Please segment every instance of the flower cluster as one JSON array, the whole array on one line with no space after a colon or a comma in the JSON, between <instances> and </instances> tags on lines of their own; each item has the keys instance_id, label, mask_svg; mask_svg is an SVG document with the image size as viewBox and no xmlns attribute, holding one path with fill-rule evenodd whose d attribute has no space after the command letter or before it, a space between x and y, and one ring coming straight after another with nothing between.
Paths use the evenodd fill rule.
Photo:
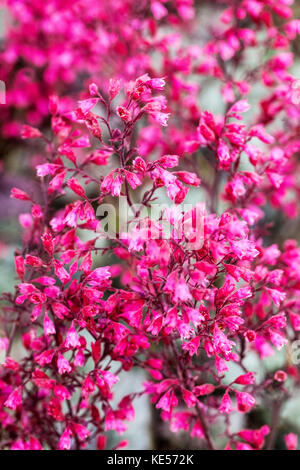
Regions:
<instances>
[{"instance_id":1,"label":"flower cluster","mask_svg":"<svg viewBox=\"0 0 300 470\"><path fill-rule=\"evenodd\" d=\"M272 227L267 216L274 213L293 219L299 214L299 133L300 101L290 69L294 61L290 45L300 30L300 21L292 18L291 0L227 0L218 21L196 45L184 40L194 34L199 20L197 6L188 0L139 2L120 0L114 2L96 1L48 2L11 0L7 3L15 16L0 57L5 63L2 79L13 76L4 113L3 137L19 134L33 152L38 152L34 178L40 186L40 192L12 188L11 196L27 206L20 218L23 244L14 256L18 282L13 293L4 293L0 347L7 355L0 371L0 447L6 449L82 449L96 442L98 450L106 447L106 430L122 434L134 417L134 397L147 394L172 432L184 431L211 450L220 444L210 429L220 429L225 449L273 449L278 417L253 428L248 418L257 407L269 407L276 416L300 380L298 368L289 361L278 371L257 374L249 365L248 356L257 356L259 363L299 337L300 325L300 248L295 240L285 240L280 247L272 241ZM103 221L97 215L97 206L109 202L114 206L123 196L130 213L126 232L116 223L114 238L103 243ZM142 368L148 375L143 388L123 397L116 407L112 387L133 367ZM216 82L223 113L214 112L201 106L207 80ZM147 213L161 197L168 202L156 220ZM297 436L292 432L285 436L286 448L297 449ZM232 431L231 421L238 413L243 429ZM184 202L195 194L196 204L188 210L182 209ZM21 354L14 356L13 347L22 336ZM259 101L252 90L258 83L264 94ZM152 55L159 54L159 64L154 68ZM251 54L261 58L251 66ZM229 379L227 372L239 371Z\"/></svg>"}]
</instances>

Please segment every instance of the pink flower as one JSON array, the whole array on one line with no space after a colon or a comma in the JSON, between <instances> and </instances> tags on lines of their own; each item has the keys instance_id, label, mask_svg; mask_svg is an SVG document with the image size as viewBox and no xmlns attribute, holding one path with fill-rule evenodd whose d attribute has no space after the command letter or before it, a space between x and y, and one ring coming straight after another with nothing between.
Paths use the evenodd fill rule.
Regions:
<instances>
[{"instance_id":1,"label":"pink flower","mask_svg":"<svg viewBox=\"0 0 300 470\"><path fill-rule=\"evenodd\" d=\"M105 429L106 431L111 430L115 430L117 433L122 434L126 431L127 427L127 425L120 419L116 417L116 413L111 410L110 410L106 413L105 420Z\"/></svg>"},{"instance_id":2,"label":"pink flower","mask_svg":"<svg viewBox=\"0 0 300 470\"><path fill-rule=\"evenodd\" d=\"M174 298L174 302L181 301L191 300L191 295L187 284L183 276L181 276L178 280L175 287Z\"/></svg>"},{"instance_id":3,"label":"pink flower","mask_svg":"<svg viewBox=\"0 0 300 470\"><path fill-rule=\"evenodd\" d=\"M241 101L237 101L230 109L229 108L228 115L232 117L237 117L237 115L239 119L239 113L243 113L249 110L250 108L250 106L247 100L239 100Z\"/></svg>"},{"instance_id":4,"label":"pink flower","mask_svg":"<svg viewBox=\"0 0 300 470\"><path fill-rule=\"evenodd\" d=\"M110 271L108 267L100 267L102 268L97 268L90 273L87 278L88 282L91 286L102 286L108 285L108 282L111 276L111 275Z\"/></svg>"},{"instance_id":5,"label":"pink flower","mask_svg":"<svg viewBox=\"0 0 300 470\"><path fill-rule=\"evenodd\" d=\"M174 173L172 174L174 174L183 182L189 185L195 186L199 186L201 183L201 179L194 173L189 172L185 171L178 171Z\"/></svg>"},{"instance_id":6,"label":"pink flower","mask_svg":"<svg viewBox=\"0 0 300 470\"><path fill-rule=\"evenodd\" d=\"M223 397L220 405L219 408L220 413L230 414L233 410L232 403L230 398L228 392L226 392Z\"/></svg>"},{"instance_id":7,"label":"pink flower","mask_svg":"<svg viewBox=\"0 0 300 470\"><path fill-rule=\"evenodd\" d=\"M77 348L81 346L78 335L75 328L73 322L67 333L65 341L65 346L68 348Z\"/></svg>"},{"instance_id":8,"label":"pink flower","mask_svg":"<svg viewBox=\"0 0 300 470\"><path fill-rule=\"evenodd\" d=\"M185 402L188 407L188 408L195 407L198 402L198 401L195 395L191 392L189 390L183 389L182 392L183 398Z\"/></svg>"},{"instance_id":9,"label":"pink flower","mask_svg":"<svg viewBox=\"0 0 300 470\"><path fill-rule=\"evenodd\" d=\"M72 370L72 368L68 360L60 353L58 353L57 365L59 374L61 374L70 373Z\"/></svg>"},{"instance_id":10,"label":"pink flower","mask_svg":"<svg viewBox=\"0 0 300 470\"><path fill-rule=\"evenodd\" d=\"M170 428L172 432L177 432L181 430L183 430L187 431L190 425L190 421L191 415L187 412L176 412L178 413L173 413L170 424Z\"/></svg>"},{"instance_id":11,"label":"pink flower","mask_svg":"<svg viewBox=\"0 0 300 470\"><path fill-rule=\"evenodd\" d=\"M196 396L201 396L210 394L214 392L215 388L216 387L212 384L207 383L199 386L194 387L193 392Z\"/></svg>"},{"instance_id":12,"label":"pink flower","mask_svg":"<svg viewBox=\"0 0 300 470\"><path fill-rule=\"evenodd\" d=\"M58 449L61 450L70 450L71 446L71 437L72 433L69 427L66 427L66 428L60 438L58 445Z\"/></svg>"},{"instance_id":13,"label":"pink flower","mask_svg":"<svg viewBox=\"0 0 300 470\"><path fill-rule=\"evenodd\" d=\"M265 425L260 428L261 429L255 430L247 430L249 429L239 431L238 436L248 442L252 446L256 449L260 449L264 446L265 440L265 436L269 434L270 430L269 426Z\"/></svg>"},{"instance_id":14,"label":"pink flower","mask_svg":"<svg viewBox=\"0 0 300 470\"><path fill-rule=\"evenodd\" d=\"M255 404L255 399L251 394L244 392L240 392L235 390L237 401L238 410L243 413L246 412L248 412Z\"/></svg>"},{"instance_id":15,"label":"pink flower","mask_svg":"<svg viewBox=\"0 0 300 470\"><path fill-rule=\"evenodd\" d=\"M279 307L282 301L285 299L286 295L284 292L280 292L279 290L275 289L266 288L266 290L270 296L276 306Z\"/></svg>"},{"instance_id":16,"label":"pink flower","mask_svg":"<svg viewBox=\"0 0 300 470\"><path fill-rule=\"evenodd\" d=\"M20 386L14 390L12 391L4 403L4 407L5 406L13 410L14 410L21 405L22 401L22 387Z\"/></svg>"},{"instance_id":17,"label":"pink flower","mask_svg":"<svg viewBox=\"0 0 300 470\"><path fill-rule=\"evenodd\" d=\"M99 370L97 372L97 383L100 387L104 382L109 386L107 387L112 388L119 380L119 378L109 371Z\"/></svg>"},{"instance_id":18,"label":"pink flower","mask_svg":"<svg viewBox=\"0 0 300 470\"><path fill-rule=\"evenodd\" d=\"M89 437L90 433L90 431L84 426L78 423L73 422L72 425L75 435L77 435L80 441L84 441Z\"/></svg>"},{"instance_id":19,"label":"pink flower","mask_svg":"<svg viewBox=\"0 0 300 470\"><path fill-rule=\"evenodd\" d=\"M254 341L256 337L256 333L254 331L250 330L249 330L244 333L244 335L245 337L248 342L252 342Z\"/></svg>"},{"instance_id":20,"label":"pink flower","mask_svg":"<svg viewBox=\"0 0 300 470\"><path fill-rule=\"evenodd\" d=\"M11 197L17 199L24 201L29 201L31 200L27 193L17 188L12 188L11 191Z\"/></svg>"},{"instance_id":21,"label":"pink flower","mask_svg":"<svg viewBox=\"0 0 300 470\"><path fill-rule=\"evenodd\" d=\"M200 439L204 439L205 437L205 436L201 422L198 420L197 420L194 425L191 432L191 437L196 437Z\"/></svg>"},{"instance_id":22,"label":"pink flower","mask_svg":"<svg viewBox=\"0 0 300 470\"><path fill-rule=\"evenodd\" d=\"M21 138L23 139L27 139L38 138L42 136L41 132L37 129L33 127L27 125L23 125L21 131Z\"/></svg>"},{"instance_id":23,"label":"pink flower","mask_svg":"<svg viewBox=\"0 0 300 470\"><path fill-rule=\"evenodd\" d=\"M118 95L120 91L121 81L118 79L110 79L109 86L109 90L110 100L112 100Z\"/></svg>"},{"instance_id":24,"label":"pink flower","mask_svg":"<svg viewBox=\"0 0 300 470\"><path fill-rule=\"evenodd\" d=\"M0 338L0 351L2 350L6 351L8 348L9 342L8 338L4 337L2 338Z\"/></svg>"},{"instance_id":25,"label":"pink flower","mask_svg":"<svg viewBox=\"0 0 300 470\"><path fill-rule=\"evenodd\" d=\"M44 318L44 328L45 334L46 336L57 333L56 332L56 330L54 324L46 312Z\"/></svg>"},{"instance_id":26,"label":"pink flower","mask_svg":"<svg viewBox=\"0 0 300 470\"><path fill-rule=\"evenodd\" d=\"M225 359L228 358L231 351L231 349L234 343L228 339L220 329L215 325L213 338L213 342L216 352L223 355Z\"/></svg>"},{"instance_id":27,"label":"pink flower","mask_svg":"<svg viewBox=\"0 0 300 470\"><path fill-rule=\"evenodd\" d=\"M168 121L170 114L171 113L165 113L157 111L152 113L151 114L158 123L159 124L165 127L167 126Z\"/></svg>"},{"instance_id":28,"label":"pink flower","mask_svg":"<svg viewBox=\"0 0 300 470\"><path fill-rule=\"evenodd\" d=\"M67 181L67 184L71 190L75 192L75 193L81 197L86 198L84 190L76 178L72 178Z\"/></svg>"},{"instance_id":29,"label":"pink flower","mask_svg":"<svg viewBox=\"0 0 300 470\"><path fill-rule=\"evenodd\" d=\"M232 159L230 156L230 152L228 147L226 143L222 140L220 140L219 143L218 148L218 152L219 164L220 168L227 170L230 168L230 165L232 161Z\"/></svg>"},{"instance_id":30,"label":"pink flower","mask_svg":"<svg viewBox=\"0 0 300 470\"><path fill-rule=\"evenodd\" d=\"M200 342L200 337L195 337L190 341L182 344L182 349L183 349L189 352L189 355L192 356L195 354L197 354L199 348Z\"/></svg>"},{"instance_id":31,"label":"pink flower","mask_svg":"<svg viewBox=\"0 0 300 470\"><path fill-rule=\"evenodd\" d=\"M123 121L126 123L129 123L132 119L132 118L128 109L124 108L123 106L119 106L117 109L117 113L122 120Z\"/></svg>"},{"instance_id":32,"label":"pink flower","mask_svg":"<svg viewBox=\"0 0 300 470\"><path fill-rule=\"evenodd\" d=\"M99 91L98 87L95 83L91 83L89 86L89 90L91 95L94 96L98 95Z\"/></svg>"},{"instance_id":33,"label":"pink flower","mask_svg":"<svg viewBox=\"0 0 300 470\"><path fill-rule=\"evenodd\" d=\"M54 243L52 235L48 232L44 232L44 233L41 238L43 245L47 252L51 255L53 254L54 248Z\"/></svg>"},{"instance_id":34,"label":"pink flower","mask_svg":"<svg viewBox=\"0 0 300 470\"><path fill-rule=\"evenodd\" d=\"M100 98L88 98L90 99L82 100L78 101L78 106L85 115L87 113L98 103L99 99Z\"/></svg>"},{"instance_id":35,"label":"pink flower","mask_svg":"<svg viewBox=\"0 0 300 470\"><path fill-rule=\"evenodd\" d=\"M52 360L54 355L54 350L47 350L35 356L35 361L41 366L51 363Z\"/></svg>"},{"instance_id":36,"label":"pink flower","mask_svg":"<svg viewBox=\"0 0 300 470\"><path fill-rule=\"evenodd\" d=\"M58 385L60 384L56 385L55 384L53 391L54 389L54 393L59 399L64 400L68 399L67 400L71 398L71 394L67 388L62 385Z\"/></svg>"},{"instance_id":37,"label":"pink flower","mask_svg":"<svg viewBox=\"0 0 300 470\"><path fill-rule=\"evenodd\" d=\"M242 375L235 379L234 383L241 384L241 385L245 385L254 384L255 382L255 377L253 372L249 372L247 373Z\"/></svg>"},{"instance_id":38,"label":"pink flower","mask_svg":"<svg viewBox=\"0 0 300 470\"><path fill-rule=\"evenodd\" d=\"M274 375L274 379L279 382L285 382L288 377L286 373L287 372L281 371L283 370L278 370Z\"/></svg>"},{"instance_id":39,"label":"pink flower","mask_svg":"<svg viewBox=\"0 0 300 470\"><path fill-rule=\"evenodd\" d=\"M170 412L174 406L176 406L178 402L172 390L173 389L169 389L160 399L157 403L156 406L156 408L161 409L167 412Z\"/></svg>"},{"instance_id":40,"label":"pink flower","mask_svg":"<svg viewBox=\"0 0 300 470\"><path fill-rule=\"evenodd\" d=\"M106 447L107 437L104 435L99 435L97 438L97 449L100 450L104 450Z\"/></svg>"}]
</instances>

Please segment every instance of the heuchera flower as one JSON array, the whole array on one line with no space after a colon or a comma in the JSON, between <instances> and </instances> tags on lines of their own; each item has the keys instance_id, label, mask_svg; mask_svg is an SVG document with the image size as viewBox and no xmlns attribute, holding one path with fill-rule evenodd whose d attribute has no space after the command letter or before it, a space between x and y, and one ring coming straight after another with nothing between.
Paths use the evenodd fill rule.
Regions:
<instances>
[{"instance_id":1,"label":"heuchera flower","mask_svg":"<svg viewBox=\"0 0 300 470\"><path fill-rule=\"evenodd\" d=\"M288 433L290 434L285 435L284 440L285 438L285 442L287 449L288 450L296 450L298 445L298 437L297 435L293 433Z\"/></svg>"}]
</instances>

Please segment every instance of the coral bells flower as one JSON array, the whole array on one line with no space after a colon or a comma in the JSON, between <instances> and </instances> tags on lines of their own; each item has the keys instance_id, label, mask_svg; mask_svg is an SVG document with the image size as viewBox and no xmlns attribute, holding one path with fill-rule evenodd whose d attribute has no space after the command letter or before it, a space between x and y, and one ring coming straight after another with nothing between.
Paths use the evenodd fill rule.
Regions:
<instances>
[{"instance_id":1,"label":"coral bells flower","mask_svg":"<svg viewBox=\"0 0 300 470\"><path fill-rule=\"evenodd\" d=\"M220 405L219 408L220 413L224 413L227 414L231 413L233 410L233 408L231 400L228 393L226 392L223 397Z\"/></svg>"},{"instance_id":2,"label":"coral bells flower","mask_svg":"<svg viewBox=\"0 0 300 470\"><path fill-rule=\"evenodd\" d=\"M136 417L135 398L143 394L170 432L185 434L189 448L192 439L201 439L201 447L211 449L223 447L216 428L220 426L229 440L225 449L254 450L272 447L282 426L282 411L299 390L299 374L294 363L297 350L288 355L282 369L269 373L261 363L289 343L293 349L300 327L300 247L294 239L285 240L274 221L289 218L289 233L297 229L295 220L300 213L299 106L295 91L297 83L292 73L297 64L292 45L300 30L289 1L251 0L219 2L220 14L207 18L207 29L194 40L204 6L191 0L134 1L52 0L45 2L19 0L6 2L11 20L2 39L0 81L11 84L6 91L6 105L0 107L2 152L5 160L2 182L21 182L22 190L13 186L7 214L13 218L19 214L20 238L14 256L16 276L8 293L1 294L0 349L4 358L0 368L0 448L13 450L106 448L112 441L104 433L125 433L129 422ZM149 375L141 392L130 377L137 372ZM212 86L215 112L206 109L205 92ZM256 414L252 412L257 402L268 422L255 425ZM297 449L297 435L289 432L285 437L287 449ZM0 257L9 256L10 237L0 242ZM13 161L22 151L22 173ZM132 387L129 393L122 385L127 373ZM248 58L259 54L255 68ZM117 439L116 450L128 444ZM244 414L236 423L236 411ZM251 422L251 429L241 428Z\"/></svg>"},{"instance_id":3,"label":"coral bells flower","mask_svg":"<svg viewBox=\"0 0 300 470\"><path fill-rule=\"evenodd\" d=\"M61 450L69 450L71 447L71 439L72 433L70 429L68 428L67 427L61 436L58 445L58 449Z\"/></svg>"},{"instance_id":4,"label":"coral bells flower","mask_svg":"<svg viewBox=\"0 0 300 470\"><path fill-rule=\"evenodd\" d=\"M106 436L102 435L99 435L97 438L97 449L100 450L104 450L106 448L106 444L107 440Z\"/></svg>"},{"instance_id":5,"label":"coral bells flower","mask_svg":"<svg viewBox=\"0 0 300 470\"><path fill-rule=\"evenodd\" d=\"M198 386L197 386L193 389L193 393L197 396L207 395L213 393L215 389L215 386L212 384L207 383L209 384L205 384Z\"/></svg>"},{"instance_id":6,"label":"coral bells flower","mask_svg":"<svg viewBox=\"0 0 300 470\"><path fill-rule=\"evenodd\" d=\"M239 431L237 434L241 438L251 445L254 449L259 449L263 448L265 441L265 436L269 435L270 430L269 426L265 425L260 428L261 429L255 430L247 430L247 429Z\"/></svg>"},{"instance_id":7,"label":"coral bells flower","mask_svg":"<svg viewBox=\"0 0 300 470\"><path fill-rule=\"evenodd\" d=\"M244 335L245 337L248 342L252 342L254 341L256 337L256 333L254 331L250 330L249 330L244 333Z\"/></svg>"},{"instance_id":8,"label":"coral bells flower","mask_svg":"<svg viewBox=\"0 0 300 470\"><path fill-rule=\"evenodd\" d=\"M52 235L48 232L46 232L42 235L41 239L44 246L44 247L49 254L52 255L54 250L54 243Z\"/></svg>"},{"instance_id":9,"label":"coral bells flower","mask_svg":"<svg viewBox=\"0 0 300 470\"><path fill-rule=\"evenodd\" d=\"M243 375L242 375L235 379L234 383L241 384L241 385L245 385L254 384L255 382L255 377L253 372L249 372Z\"/></svg>"},{"instance_id":10,"label":"coral bells flower","mask_svg":"<svg viewBox=\"0 0 300 470\"><path fill-rule=\"evenodd\" d=\"M122 106L119 106L117 109L117 113L122 120L123 121L126 123L130 122L132 118L131 117L130 113L127 109Z\"/></svg>"},{"instance_id":11,"label":"coral bells flower","mask_svg":"<svg viewBox=\"0 0 300 470\"><path fill-rule=\"evenodd\" d=\"M156 408L161 409L162 409L167 412L170 412L174 406L176 406L178 402L172 390L171 389L163 395L160 399L156 405Z\"/></svg>"},{"instance_id":12,"label":"coral bells flower","mask_svg":"<svg viewBox=\"0 0 300 470\"><path fill-rule=\"evenodd\" d=\"M75 328L73 324L72 324L67 333L65 341L65 345L68 349L69 347L73 348L76 348L81 346L81 344L77 333Z\"/></svg>"},{"instance_id":13,"label":"coral bells flower","mask_svg":"<svg viewBox=\"0 0 300 470\"><path fill-rule=\"evenodd\" d=\"M149 109L150 114L152 115L157 122L159 124L165 127L167 126L168 121L170 114L171 113L165 113L158 111L152 111Z\"/></svg>"},{"instance_id":14,"label":"coral bells flower","mask_svg":"<svg viewBox=\"0 0 300 470\"><path fill-rule=\"evenodd\" d=\"M72 426L74 430L75 435L77 435L80 441L85 441L88 437L90 435L90 431L84 426L78 423L72 423Z\"/></svg>"},{"instance_id":15,"label":"coral bells flower","mask_svg":"<svg viewBox=\"0 0 300 470\"><path fill-rule=\"evenodd\" d=\"M48 335L55 334L56 332L54 324L50 318L49 317L47 313L45 313L44 322L44 329L46 337Z\"/></svg>"},{"instance_id":16,"label":"coral bells flower","mask_svg":"<svg viewBox=\"0 0 300 470\"><path fill-rule=\"evenodd\" d=\"M298 437L297 435L293 433L290 433L286 435L285 434L284 438L287 449L288 450L297 450L298 444Z\"/></svg>"},{"instance_id":17,"label":"coral bells flower","mask_svg":"<svg viewBox=\"0 0 300 470\"><path fill-rule=\"evenodd\" d=\"M24 279L25 271L24 261L22 256L15 256L15 263L16 271L20 279L22 280Z\"/></svg>"},{"instance_id":18,"label":"coral bells flower","mask_svg":"<svg viewBox=\"0 0 300 470\"><path fill-rule=\"evenodd\" d=\"M41 132L37 129L33 127L26 125L24 125L21 130L21 135L22 139L27 139L38 138L42 136Z\"/></svg>"},{"instance_id":19,"label":"coral bells flower","mask_svg":"<svg viewBox=\"0 0 300 470\"><path fill-rule=\"evenodd\" d=\"M274 375L274 379L279 382L285 382L288 376L287 376L286 372L282 371L283 370L278 370Z\"/></svg>"},{"instance_id":20,"label":"coral bells flower","mask_svg":"<svg viewBox=\"0 0 300 470\"><path fill-rule=\"evenodd\" d=\"M24 201L29 201L31 200L27 193L17 188L12 188L11 193L11 197L17 199Z\"/></svg>"},{"instance_id":21,"label":"coral bells flower","mask_svg":"<svg viewBox=\"0 0 300 470\"><path fill-rule=\"evenodd\" d=\"M63 374L68 373L72 371L72 368L68 360L60 353L58 354L57 365L59 374Z\"/></svg>"},{"instance_id":22,"label":"coral bells flower","mask_svg":"<svg viewBox=\"0 0 300 470\"><path fill-rule=\"evenodd\" d=\"M248 412L255 404L255 398L250 394L245 392L241 392L235 391L237 402L237 406L239 411L245 413L243 412Z\"/></svg>"},{"instance_id":23,"label":"coral bells flower","mask_svg":"<svg viewBox=\"0 0 300 470\"><path fill-rule=\"evenodd\" d=\"M21 386L13 390L4 403L4 407L5 406L13 410L14 410L21 405L22 401L22 388Z\"/></svg>"}]
</instances>

